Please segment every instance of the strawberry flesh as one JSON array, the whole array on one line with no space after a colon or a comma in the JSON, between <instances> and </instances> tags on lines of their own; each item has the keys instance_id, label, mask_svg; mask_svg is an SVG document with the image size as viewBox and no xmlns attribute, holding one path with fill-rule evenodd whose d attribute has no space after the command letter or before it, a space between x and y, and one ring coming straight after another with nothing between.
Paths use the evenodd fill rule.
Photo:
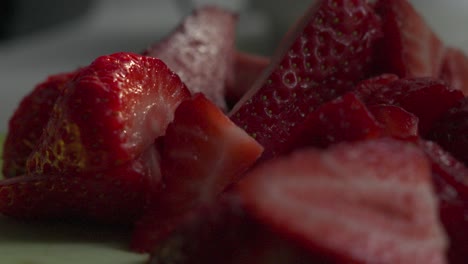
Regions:
<instances>
[{"instance_id":1,"label":"strawberry flesh","mask_svg":"<svg viewBox=\"0 0 468 264\"><path fill-rule=\"evenodd\" d=\"M284 41L284 46L272 60L272 63L260 77L249 91L234 107L230 114L233 121L258 140L265 148L264 159L276 156L279 149L289 140L292 128L303 121L307 115L322 104L343 94L352 88L356 82L367 76L374 42L380 35L380 24L378 18L366 1L356 0L346 0L340 1L325 0L314 2L303 18L290 33L288 41Z\"/></svg>"},{"instance_id":2,"label":"strawberry flesh","mask_svg":"<svg viewBox=\"0 0 468 264\"><path fill-rule=\"evenodd\" d=\"M383 134L387 136L393 137L398 139L410 141L415 141L419 139L418 126L419 119L413 114L406 111L402 108L397 106L391 105L374 105L368 108L377 121L383 128Z\"/></svg>"},{"instance_id":3,"label":"strawberry flesh","mask_svg":"<svg viewBox=\"0 0 468 264\"><path fill-rule=\"evenodd\" d=\"M450 84L452 88L460 90L463 92L465 96L468 96L468 58L462 50L455 48L449 47L446 51L444 58L442 67L441 72L439 77L444 80Z\"/></svg>"},{"instance_id":4,"label":"strawberry flesh","mask_svg":"<svg viewBox=\"0 0 468 264\"><path fill-rule=\"evenodd\" d=\"M445 257L447 242L438 218L437 201L432 189L430 166L424 154L418 148L407 143L390 139L380 139L336 145L322 152L312 149L298 151L289 156L266 162L246 175L241 185L241 193L249 211L258 219L273 229L298 242L313 252L319 252L341 263L446 263Z\"/></svg>"},{"instance_id":5,"label":"strawberry flesh","mask_svg":"<svg viewBox=\"0 0 468 264\"><path fill-rule=\"evenodd\" d=\"M174 31L159 42L156 43L143 52L144 55L155 57L164 61L170 69L177 73L192 93L202 92L211 100L222 109L226 109L226 103L224 98L225 92L225 83L233 76L233 62L235 30L237 16L226 10L213 6L204 6L196 10L182 21Z\"/></svg>"}]
</instances>

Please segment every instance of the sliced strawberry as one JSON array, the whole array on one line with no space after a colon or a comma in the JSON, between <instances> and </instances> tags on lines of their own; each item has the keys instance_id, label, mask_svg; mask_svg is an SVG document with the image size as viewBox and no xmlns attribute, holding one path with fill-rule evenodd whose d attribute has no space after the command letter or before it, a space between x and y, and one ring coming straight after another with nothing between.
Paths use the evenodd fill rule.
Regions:
<instances>
[{"instance_id":1,"label":"sliced strawberry","mask_svg":"<svg viewBox=\"0 0 468 264\"><path fill-rule=\"evenodd\" d=\"M253 85L256 80L261 76L262 72L266 69L270 62L270 59L262 56L238 51L236 51L234 57L234 75L231 82L227 84L226 91L226 97L228 102L236 103Z\"/></svg>"},{"instance_id":2,"label":"sliced strawberry","mask_svg":"<svg viewBox=\"0 0 468 264\"><path fill-rule=\"evenodd\" d=\"M357 85L353 88L361 98L366 98L370 97L373 93L377 92L385 87L391 83L399 79L398 75L392 74L381 74L362 81L356 84Z\"/></svg>"},{"instance_id":3,"label":"sliced strawberry","mask_svg":"<svg viewBox=\"0 0 468 264\"><path fill-rule=\"evenodd\" d=\"M234 107L230 114L233 121L253 136L265 147L264 158L276 156L278 151L289 139L292 128L303 121L307 115L323 103L333 99L351 89L357 81L361 80L367 75L372 54L373 44L380 35L380 24L378 18L365 0L346 0L340 1L324 0L314 2L303 18L289 34L288 41L284 41L284 46L272 60L273 62L250 90Z\"/></svg>"},{"instance_id":4,"label":"sliced strawberry","mask_svg":"<svg viewBox=\"0 0 468 264\"><path fill-rule=\"evenodd\" d=\"M350 144L336 145L325 151L311 150L298 151L291 156L264 163L245 176L241 186L242 196L245 200L248 209L259 219L275 230L282 233L313 251L334 258L337 263L445 263L446 238L438 218L437 201L432 189L430 168L425 156L418 148L406 143L390 139L379 139Z\"/></svg>"},{"instance_id":5,"label":"sliced strawberry","mask_svg":"<svg viewBox=\"0 0 468 264\"><path fill-rule=\"evenodd\" d=\"M449 110L434 126L429 133L428 138L436 142L467 166L468 166L468 97L465 97L458 106L456 106Z\"/></svg>"},{"instance_id":6,"label":"sliced strawberry","mask_svg":"<svg viewBox=\"0 0 468 264\"><path fill-rule=\"evenodd\" d=\"M184 214L201 205L213 203L221 192L228 186L235 182L261 155L262 147L242 129L238 127L218 108L201 94L196 94L194 98L181 103L176 111L174 120L168 127L163 140L163 149L161 155L161 169L164 185L164 189L153 198L147 214L138 224L133 237L132 248L138 251L150 251L158 241L175 228Z\"/></svg>"},{"instance_id":7,"label":"sliced strawberry","mask_svg":"<svg viewBox=\"0 0 468 264\"><path fill-rule=\"evenodd\" d=\"M305 120L299 125L292 135L292 149L310 146L324 148L337 143L345 141L356 141L380 137L382 134L382 128L365 106L353 93L348 93L343 96L322 105L315 111L309 114Z\"/></svg>"},{"instance_id":8,"label":"sliced strawberry","mask_svg":"<svg viewBox=\"0 0 468 264\"><path fill-rule=\"evenodd\" d=\"M389 105L375 105L368 108L377 121L383 128L383 134L392 137L399 139L411 141L415 141L419 139L418 126L419 119L413 114L404 110L403 108L397 106Z\"/></svg>"},{"instance_id":9,"label":"sliced strawberry","mask_svg":"<svg viewBox=\"0 0 468 264\"><path fill-rule=\"evenodd\" d=\"M233 72L233 61L235 33L235 28L237 20L237 16L230 12L214 6L207 6L197 9L184 19L174 31L162 40L149 47L143 54L161 59L169 66L169 68L179 75L188 88L193 93L202 92L211 100L222 109L226 109L226 103L224 99L225 91L225 84L229 78L232 78Z\"/></svg>"},{"instance_id":10,"label":"sliced strawberry","mask_svg":"<svg viewBox=\"0 0 468 264\"><path fill-rule=\"evenodd\" d=\"M99 57L90 65L80 70L68 85L56 103L54 110L37 147L28 160L28 170L32 173L42 173L94 171L98 171L123 164L137 158L158 137L164 134L167 125L173 118L173 112L180 102L189 97L189 92L176 74L170 71L164 63L157 59L129 53L117 53L111 55Z\"/></svg>"},{"instance_id":11,"label":"sliced strawberry","mask_svg":"<svg viewBox=\"0 0 468 264\"><path fill-rule=\"evenodd\" d=\"M103 223L131 225L138 218L142 215L145 203L147 187L161 181L157 177L159 173L158 153L150 147L141 157L123 165L99 172L74 175L34 175L20 176L0 181L0 213L12 217L23 219L58 220L83 220Z\"/></svg>"},{"instance_id":12,"label":"sliced strawberry","mask_svg":"<svg viewBox=\"0 0 468 264\"><path fill-rule=\"evenodd\" d=\"M375 11L382 17L384 37L376 44L375 68L375 73L392 73L396 74L400 77L438 77L441 70L445 48L443 43L427 24L419 13L414 8L408 0L378 0L375 4Z\"/></svg>"},{"instance_id":13,"label":"sliced strawberry","mask_svg":"<svg viewBox=\"0 0 468 264\"><path fill-rule=\"evenodd\" d=\"M439 210L440 218L450 239L450 245L448 253L450 263L457 264L461 264L466 262L466 252L468 252L468 168L461 163L435 143L430 141L420 141L420 146L425 152L432 165L432 173L434 184L439 200Z\"/></svg>"},{"instance_id":14,"label":"sliced strawberry","mask_svg":"<svg viewBox=\"0 0 468 264\"><path fill-rule=\"evenodd\" d=\"M468 96L468 58L462 50L455 48L449 47L446 51L440 75L440 78L446 81L450 84L452 88L460 90L464 93L465 96Z\"/></svg>"},{"instance_id":15,"label":"sliced strawberry","mask_svg":"<svg viewBox=\"0 0 468 264\"><path fill-rule=\"evenodd\" d=\"M419 130L422 136L425 136L437 120L449 109L457 104L463 97L462 91L454 90L448 87L444 81L431 78L407 78L405 79L399 79L369 93L370 89L358 90L354 91L358 96L362 100L369 106L380 104L396 105L415 115L419 118Z\"/></svg>"},{"instance_id":16,"label":"sliced strawberry","mask_svg":"<svg viewBox=\"0 0 468 264\"><path fill-rule=\"evenodd\" d=\"M3 166L2 171L4 177L12 177L24 174L26 171L26 161L28 157L38 143L39 139L46 124L49 119L55 102L67 82L74 76L74 72L70 73L63 73L50 76L43 82L39 84L27 95L23 98L9 121L9 126L8 131L3 148Z\"/></svg>"}]
</instances>

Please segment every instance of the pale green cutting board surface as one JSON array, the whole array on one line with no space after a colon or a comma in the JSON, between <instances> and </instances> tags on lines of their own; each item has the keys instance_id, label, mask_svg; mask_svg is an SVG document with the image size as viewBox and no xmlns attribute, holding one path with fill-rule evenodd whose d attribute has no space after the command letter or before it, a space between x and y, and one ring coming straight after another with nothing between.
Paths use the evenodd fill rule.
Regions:
<instances>
[{"instance_id":1,"label":"pale green cutting board surface","mask_svg":"<svg viewBox=\"0 0 468 264\"><path fill-rule=\"evenodd\" d=\"M127 248L129 237L129 232L105 227L52 223L24 223L4 217L0 215L0 264L7 264L94 264L140 264L145 263L147 259L147 255L136 254L129 252ZM0 136L0 146L3 146L3 136Z\"/></svg>"}]
</instances>

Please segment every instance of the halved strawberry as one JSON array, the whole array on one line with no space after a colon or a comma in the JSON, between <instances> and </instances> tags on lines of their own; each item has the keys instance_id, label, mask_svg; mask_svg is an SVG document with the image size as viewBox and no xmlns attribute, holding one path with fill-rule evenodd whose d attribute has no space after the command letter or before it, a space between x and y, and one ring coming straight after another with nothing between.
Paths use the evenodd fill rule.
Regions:
<instances>
[{"instance_id":1,"label":"halved strawberry","mask_svg":"<svg viewBox=\"0 0 468 264\"><path fill-rule=\"evenodd\" d=\"M444 57L442 68L439 77L446 81L450 84L452 88L460 90L464 93L465 96L468 96L468 58L462 50L455 48L449 47L446 51Z\"/></svg>"},{"instance_id":2,"label":"halved strawberry","mask_svg":"<svg viewBox=\"0 0 468 264\"><path fill-rule=\"evenodd\" d=\"M419 139L418 126L419 119L413 114L407 111L400 107L392 105L374 105L369 107L369 110L377 121L383 128L383 134L387 136L393 137L399 139L411 141L415 141Z\"/></svg>"},{"instance_id":3,"label":"halved strawberry","mask_svg":"<svg viewBox=\"0 0 468 264\"><path fill-rule=\"evenodd\" d=\"M369 93L370 89L357 90L354 91L358 96L362 100L369 106L380 104L394 105L398 106L415 115L419 118L419 131L422 136L426 135L437 120L449 109L457 104L463 97L462 91L451 89L444 81L432 78L406 78L394 81Z\"/></svg>"},{"instance_id":4,"label":"halved strawberry","mask_svg":"<svg viewBox=\"0 0 468 264\"><path fill-rule=\"evenodd\" d=\"M450 263L457 264L461 264L466 262L466 252L468 252L468 168L434 142L421 140L419 143L420 147L424 150L432 166L432 175L435 188L439 201L439 210L440 218L450 239L450 245L448 253Z\"/></svg>"},{"instance_id":5,"label":"halved strawberry","mask_svg":"<svg viewBox=\"0 0 468 264\"><path fill-rule=\"evenodd\" d=\"M225 84L229 78L232 78L233 72L233 64L235 33L235 28L237 20L237 16L231 12L214 6L205 6L195 10L180 23L176 29L162 40L149 47L143 54L161 59L168 65L170 69L177 73L192 93L202 92L211 100L222 109L226 109L226 103L224 98L225 92Z\"/></svg>"},{"instance_id":6,"label":"halved strawberry","mask_svg":"<svg viewBox=\"0 0 468 264\"><path fill-rule=\"evenodd\" d=\"M378 41L376 47L375 64L374 69L376 73L392 73L396 74L400 77L438 77L441 70L445 48L443 43L427 24L419 13L414 8L408 0L378 0L375 4L375 10L382 18L382 25L384 37Z\"/></svg>"},{"instance_id":7,"label":"halved strawberry","mask_svg":"<svg viewBox=\"0 0 468 264\"><path fill-rule=\"evenodd\" d=\"M465 97L459 104L448 111L440 119L432 128L427 138L436 142L467 166L468 166L468 97Z\"/></svg>"},{"instance_id":8,"label":"halved strawberry","mask_svg":"<svg viewBox=\"0 0 468 264\"><path fill-rule=\"evenodd\" d=\"M8 131L3 148L3 164L2 171L4 177L12 177L24 174L26 171L26 160L37 144L44 128L48 121L56 100L59 96L63 88L69 80L76 74L72 72L70 73L63 73L50 76L43 82L39 84L27 95L23 98L9 121Z\"/></svg>"},{"instance_id":9,"label":"halved strawberry","mask_svg":"<svg viewBox=\"0 0 468 264\"><path fill-rule=\"evenodd\" d=\"M352 88L356 82L367 76L370 64L374 42L380 35L380 26L379 19L365 0L345 0L341 1L327 0L315 1L303 18L288 35L288 40L284 40L284 46L272 60L273 62L244 97L236 104L230 114L232 120L254 137L265 147L264 158L276 156L278 151L289 139L292 128L304 120L307 115L323 103L333 99L343 94Z\"/></svg>"},{"instance_id":10,"label":"halved strawberry","mask_svg":"<svg viewBox=\"0 0 468 264\"><path fill-rule=\"evenodd\" d=\"M40 175L34 174L16 177L0 181L0 213L12 217L21 219L60 220L69 220L74 221L81 220L102 223L131 225L141 216L145 208L147 188L161 182L159 170L158 152L151 147L138 158L125 164L102 171L70 175L57 174L53 175Z\"/></svg>"},{"instance_id":11,"label":"halved strawberry","mask_svg":"<svg viewBox=\"0 0 468 264\"><path fill-rule=\"evenodd\" d=\"M291 137L293 142L289 147L290 149L301 148L308 146L323 148L327 147L331 145L345 141L356 141L376 138L382 136L382 128L366 107L363 102L358 99L353 93L348 93L343 96L322 105L316 110L308 115L304 121L297 126Z\"/></svg>"},{"instance_id":12,"label":"halved strawberry","mask_svg":"<svg viewBox=\"0 0 468 264\"><path fill-rule=\"evenodd\" d=\"M336 145L323 152L310 149L296 152L290 156L266 162L246 175L241 185L241 192L247 207L255 216L273 229L300 243L314 252L319 252L334 259L338 263L446 263L445 257L447 242L438 218L437 201L432 189L430 167L423 152L414 146L400 141L389 139L380 139L354 143Z\"/></svg>"},{"instance_id":13,"label":"halved strawberry","mask_svg":"<svg viewBox=\"0 0 468 264\"><path fill-rule=\"evenodd\" d=\"M62 94L57 100L49 121L40 139L40 143L29 158L27 164L29 172L46 174L67 172L98 171L126 163L136 158L158 137L164 134L167 125L173 118L174 111L181 101L189 97L189 92L177 75L170 71L164 63L158 59L130 53L118 53L100 57L87 67L81 69L67 85Z\"/></svg>"},{"instance_id":14,"label":"halved strawberry","mask_svg":"<svg viewBox=\"0 0 468 264\"><path fill-rule=\"evenodd\" d=\"M152 249L156 243L162 239L172 231L187 212L201 205L213 203L221 192L236 181L261 155L262 147L242 129L238 127L218 108L201 94L197 94L192 99L184 101L176 110L174 120L168 127L163 140L163 149L161 155L161 169L164 187L160 192L154 194L146 214L139 222L133 235L132 248L138 251L147 251Z\"/></svg>"}]
</instances>

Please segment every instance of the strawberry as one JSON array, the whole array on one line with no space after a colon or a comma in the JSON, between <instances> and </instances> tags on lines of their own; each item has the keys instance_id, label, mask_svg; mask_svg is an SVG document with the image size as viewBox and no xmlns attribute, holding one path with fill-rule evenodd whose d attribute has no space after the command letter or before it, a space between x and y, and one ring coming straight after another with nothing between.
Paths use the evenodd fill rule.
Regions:
<instances>
[{"instance_id":1,"label":"strawberry","mask_svg":"<svg viewBox=\"0 0 468 264\"><path fill-rule=\"evenodd\" d=\"M355 141L373 138L380 137L382 133L382 128L365 106L353 93L348 93L343 96L322 105L315 111L309 114L305 120L299 125L292 135L292 148L299 148L309 146L324 148L330 145L345 141Z\"/></svg>"},{"instance_id":2,"label":"strawberry","mask_svg":"<svg viewBox=\"0 0 468 264\"><path fill-rule=\"evenodd\" d=\"M439 200L439 210L440 218L450 239L450 245L448 255L451 264L461 264L466 262L466 252L468 252L468 167L465 166L434 142L421 140L419 145L425 152L432 166L432 175L436 192Z\"/></svg>"},{"instance_id":3,"label":"strawberry","mask_svg":"<svg viewBox=\"0 0 468 264\"><path fill-rule=\"evenodd\" d=\"M254 83L264 71L270 63L270 59L259 55L247 53L246 52L236 51L234 57L234 77L231 82L229 82L226 88L226 96L228 102L236 102L252 87Z\"/></svg>"},{"instance_id":4,"label":"strawberry","mask_svg":"<svg viewBox=\"0 0 468 264\"><path fill-rule=\"evenodd\" d=\"M324 151L309 149L298 151L290 156L264 163L245 176L241 184L241 193L247 208L255 217L275 230L300 243L313 252L318 252L335 260L335 263L445 263L445 253L447 242L437 214L437 201L432 189L430 167L424 154L415 146L391 139L380 139L336 145Z\"/></svg>"},{"instance_id":5,"label":"strawberry","mask_svg":"<svg viewBox=\"0 0 468 264\"><path fill-rule=\"evenodd\" d=\"M465 97L459 104L451 109L434 125L429 134L428 138L436 142L467 166L468 166L468 97Z\"/></svg>"},{"instance_id":6,"label":"strawberry","mask_svg":"<svg viewBox=\"0 0 468 264\"><path fill-rule=\"evenodd\" d=\"M154 44L146 50L143 54L161 59L168 65L170 69L177 73L192 93L202 92L211 100L222 109L226 109L226 103L224 99L225 91L225 84L233 74L233 62L235 29L237 18L233 13L214 6L207 6L197 9L183 20L173 32L160 41Z\"/></svg>"},{"instance_id":7,"label":"strawberry","mask_svg":"<svg viewBox=\"0 0 468 264\"><path fill-rule=\"evenodd\" d=\"M448 87L444 81L431 78L407 78L405 79L399 79L369 93L370 89L358 90L354 91L358 96L362 100L369 106L380 104L384 104L400 106L405 110L415 115L419 118L419 131L422 136L425 136L437 120L449 109L457 104L463 97L462 91L454 90Z\"/></svg>"},{"instance_id":8,"label":"strawberry","mask_svg":"<svg viewBox=\"0 0 468 264\"><path fill-rule=\"evenodd\" d=\"M439 77L446 81L450 84L452 88L460 90L464 93L465 96L468 96L468 57L460 49L449 47L445 53L441 71Z\"/></svg>"},{"instance_id":9,"label":"strawberry","mask_svg":"<svg viewBox=\"0 0 468 264\"><path fill-rule=\"evenodd\" d=\"M129 53L117 53L111 55L99 57L87 67L81 69L67 85L62 95L58 98L50 118L40 139L40 143L28 159L27 164L29 172L50 174L67 172L71 173L87 171L99 171L124 164L136 158L160 136L164 134L167 124L172 120L174 111L179 103L190 96L189 92L176 74L170 71L164 63L157 59Z\"/></svg>"},{"instance_id":10,"label":"strawberry","mask_svg":"<svg viewBox=\"0 0 468 264\"><path fill-rule=\"evenodd\" d=\"M353 89L353 90L361 99L365 99L372 96L375 93L379 91L391 83L399 79L398 75L392 74L381 74L361 81L357 83Z\"/></svg>"},{"instance_id":11,"label":"strawberry","mask_svg":"<svg viewBox=\"0 0 468 264\"><path fill-rule=\"evenodd\" d=\"M399 139L411 141L415 141L419 139L418 126L419 119L413 114L406 111L402 108L397 106L391 105L374 105L370 107L369 106L369 110L377 121L383 128L383 134L392 137Z\"/></svg>"},{"instance_id":12,"label":"strawberry","mask_svg":"<svg viewBox=\"0 0 468 264\"><path fill-rule=\"evenodd\" d=\"M218 108L201 94L196 94L192 99L182 102L176 111L174 120L168 127L162 143L161 160L161 169L164 187L162 191L155 193L151 200L147 215L139 222L133 235L132 248L138 251L149 251L163 237L175 228L185 213L201 205L213 203L224 189L236 181L257 159L261 155L262 147L244 131L238 127Z\"/></svg>"},{"instance_id":13,"label":"strawberry","mask_svg":"<svg viewBox=\"0 0 468 264\"><path fill-rule=\"evenodd\" d=\"M67 82L74 76L74 72L70 73L63 73L50 76L43 82L39 84L27 95L23 98L9 121L8 133L5 140L3 148L3 166L2 171L4 177L13 177L26 173L26 160L37 144L44 128L48 121L55 102Z\"/></svg>"},{"instance_id":14,"label":"strawberry","mask_svg":"<svg viewBox=\"0 0 468 264\"><path fill-rule=\"evenodd\" d=\"M445 47L438 37L427 24L424 19L414 8L408 0L378 0L375 4L375 10L382 18L383 38L378 41L376 45L375 62L374 68L376 73L393 73L401 77L438 77L441 70Z\"/></svg>"},{"instance_id":15,"label":"strawberry","mask_svg":"<svg viewBox=\"0 0 468 264\"><path fill-rule=\"evenodd\" d=\"M160 182L159 173L158 153L151 147L138 158L125 164L99 172L70 175L57 174L51 175L44 175L30 174L0 181L0 213L12 217L21 219L60 220L70 220L74 221L81 220L109 224L119 224L130 225L142 215L145 204L147 186Z\"/></svg>"},{"instance_id":16,"label":"strawberry","mask_svg":"<svg viewBox=\"0 0 468 264\"><path fill-rule=\"evenodd\" d=\"M378 18L365 0L345 0L341 1L327 0L315 1L303 18L289 34L288 41L284 40L284 46L272 60L273 62L244 97L236 104L230 114L232 120L254 137L265 147L263 158L265 159L276 156L290 138L292 128L303 121L307 115L322 104L343 94L352 88L356 82L364 78L368 73L374 41L380 36L380 24Z\"/></svg>"}]
</instances>

